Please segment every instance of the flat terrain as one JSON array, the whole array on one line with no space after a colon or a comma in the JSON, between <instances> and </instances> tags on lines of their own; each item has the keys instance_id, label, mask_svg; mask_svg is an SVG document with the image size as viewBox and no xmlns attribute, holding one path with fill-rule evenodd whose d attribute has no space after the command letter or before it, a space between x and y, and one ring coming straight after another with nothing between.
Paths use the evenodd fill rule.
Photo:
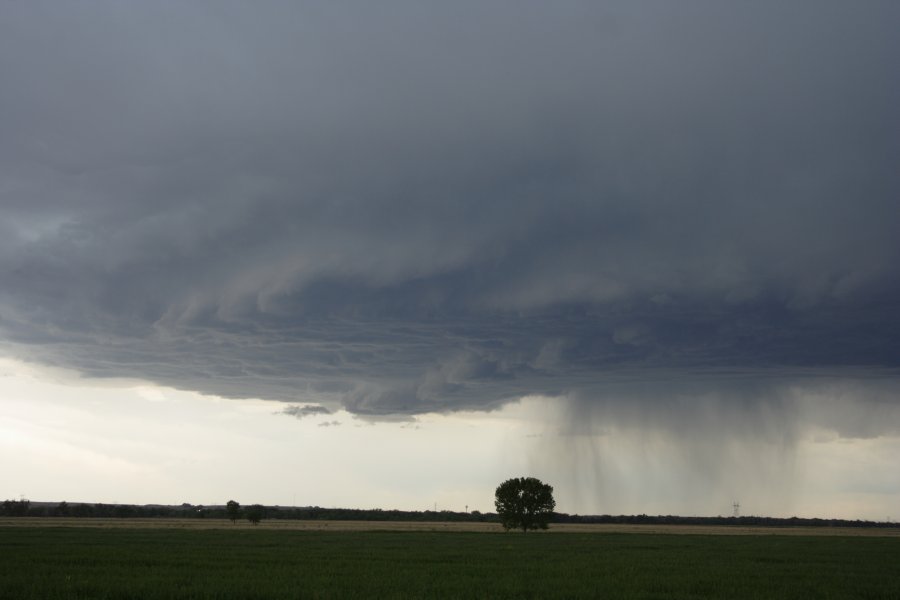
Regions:
<instances>
[{"instance_id":1,"label":"flat terrain","mask_svg":"<svg viewBox=\"0 0 900 600\"><path fill-rule=\"evenodd\" d=\"M265 520L255 527L243 519L235 523L222 519L167 519L163 518L133 519L57 518L52 517L32 518L0 518L0 527L47 527L197 529L203 530L220 529L232 530L237 529L310 531L361 531L502 532L502 527L496 523L464 522L417 522L325 520ZM536 533L626 533L732 535L861 536L900 537L900 527L884 528L848 527L771 527L704 525L581 524L552 524L549 531Z\"/></svg>"},{"instance_id":2,"label":"flat terrain","mask_svg":"<svg viewBox=\"0 0 900 600\"><path fill-rule=\"evenodd\" d=\"M320 523L322 530L291 529L273 521L257 527L210 521L206 527L158 527L157 520L140 527L123 527L115 521L97 522L94 527L74 527L68 520L49 527L46 519L10 527L0 523L0 598L23 600L42 598L256 598L640 598L644 599L753 598L900 598L900 538L862 535L846 536L687 534L671 535L640 528L642 535L618 532L609 527L593 526L590 533L561 527L539 534L486 532L413 530L442 524L393 524L394 531L371 530L372 523L340 522L360 530L340 530L331 523Z\"/></svg>"}]
</instances>

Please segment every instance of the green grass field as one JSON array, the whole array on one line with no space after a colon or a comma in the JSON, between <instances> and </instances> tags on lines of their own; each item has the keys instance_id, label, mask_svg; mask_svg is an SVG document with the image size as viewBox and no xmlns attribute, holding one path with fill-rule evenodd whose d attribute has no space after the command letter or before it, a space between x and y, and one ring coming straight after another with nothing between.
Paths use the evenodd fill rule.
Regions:
<instances>
[{"instance_id":1,"label":"green grass field","mask_svg":"<svg viewBox=\"0 0 900 600\"><path fill-rule=\"evenodd\" d=\"M428 532L332 532L244 530L103 529L37 527L0 527L0 597L13 599L118 598L529 598L900 598L900 538L861 537L733 536L630 534L544 534Z\"/></svg>"}]
</instances>

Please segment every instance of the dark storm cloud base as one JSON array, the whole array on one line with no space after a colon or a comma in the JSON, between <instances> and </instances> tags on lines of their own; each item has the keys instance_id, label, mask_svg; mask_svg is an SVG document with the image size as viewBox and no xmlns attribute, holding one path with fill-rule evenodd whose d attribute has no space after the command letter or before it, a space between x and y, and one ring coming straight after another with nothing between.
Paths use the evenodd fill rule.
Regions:
<instances>
[{"instance_id":1,"label":"dark storm cloud base","mask_svg":"<svg viewBox=\"0 0 900 600\"><path fill-rule=\"evenodd\" d=\"M760 3L737 7L695 2L641 6L623 2L550 8L540 4L366 7L174 5L116 7L21 4L5 7L0 22L0 125L0 330L6 353L99 376L128 376L219 395L320 403L372 417L494 407L530 393L601 404L644 396L647 385L664 397L703 396L764 398L799 381L812 390L822 378L860 380L859 390L898 380L900 219L900 80L896 76L896 3Z\"/></svg>"}]
</instances>

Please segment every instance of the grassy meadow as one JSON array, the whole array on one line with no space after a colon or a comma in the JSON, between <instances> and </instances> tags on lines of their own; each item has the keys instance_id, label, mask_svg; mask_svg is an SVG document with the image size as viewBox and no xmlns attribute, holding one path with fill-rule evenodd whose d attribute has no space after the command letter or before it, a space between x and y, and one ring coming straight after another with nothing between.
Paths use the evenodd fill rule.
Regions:
<instances>
[{"instance_id":1,"label":"grassy meadow","mask_svg":"<svg viewBox=\"0 0 900 600\"><path fill-rule=\"evenodd\" d=\"M250 529L89 528L36 526L0 528L0 598L21 599L84 598L382 598L834 598L900 598L900 537L817 537L774 535L692 535L605 533L510 533L399 531L305 531Z\"/></svg>"}]
</instances>

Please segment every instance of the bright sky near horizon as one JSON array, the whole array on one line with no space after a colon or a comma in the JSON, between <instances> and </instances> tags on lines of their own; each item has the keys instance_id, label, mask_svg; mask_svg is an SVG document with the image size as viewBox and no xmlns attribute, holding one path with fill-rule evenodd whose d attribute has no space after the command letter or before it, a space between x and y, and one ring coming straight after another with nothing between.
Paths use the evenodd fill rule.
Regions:
<instances>
[{"instance_id":1,"label":"bright sky near horizon","mask_svg":"<svg viewBox=\"0 0 900 600\"><path fill-rule=\"evenodd\" d=\"M317 2L152 2L34 0L0 7L0 496L46 500L192 503L253 502L353 507L491 509L493 490L505 477L534 474L555 486L560 510L583 513L729 514L735 500L746 514L883 519L900 515L900 156L899 4L893 1L628 2Z\"/></svg>"},{"instance_id":2,"label":"bright sky near horizon","mask_svg":"<svg viewBox=\"0 0 900 600\"><path fill-rule=\"evenodd\" d=\"M811 431L791 448L767 448L739 441L735 443L747 456L731 458L726 467L742 469L735 474L713 467L705 478L670 440L632 431L607 431L572 442L571 423L554 411L553 398L530 397L491 413L426 414L409 421L372 423L343 411L296 420L283 412L284 404L275 401L226 399L136 382L79 380L73 373L43 369L11 360L0 360L0 468L6 497L113 503L222 504L227 500L274 505L429 510L493 510L493 489L501 480L519 473L534 474L555 485L559 511L583 514L631 514L730 515L732 500L741 502L743 514L882 520L889 519L900 495L900 474L896 468L900 437L847 440L828 430Z\"/></svg>"}]
</instances>

